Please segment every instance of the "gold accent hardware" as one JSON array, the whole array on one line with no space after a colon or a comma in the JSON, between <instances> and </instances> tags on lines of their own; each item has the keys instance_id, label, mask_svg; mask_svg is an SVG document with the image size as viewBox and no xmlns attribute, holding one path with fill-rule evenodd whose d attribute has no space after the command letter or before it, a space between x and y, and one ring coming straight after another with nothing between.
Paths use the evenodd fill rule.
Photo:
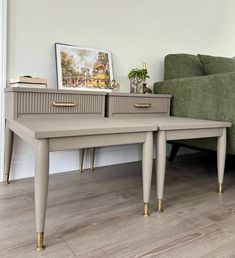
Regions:
<instances>
[{"instance_id":1,"label":"gold accent hardware","mask_svg":"<svg viewBox=\"0 0 235 258\"><path fill-rule=\"evenodd\" d=\"M144 203L144 217L146 217L150 216L149 209L149 203Z\"/></svg>"},{"instance_id":2,"label":"gold accent hardware","mask_svg":"<svg viewBox=\"0 0 235 258\"><path fill-rule=\"evenodd\" d=\"M224 184L220 183L218 185L218 193L221 194L223 193L223 185Z\"/></svg>"},{"instance_id":3,"label":"gold accent hardware","mask_svg":"<svg viewBox=\"0 0 235 258\"><path fill-rule=\"evenodd\" d=\"M53 106L60 107L71 107L76 106L76 102L75 101L69 102L53 101Z\"/></svg>"},{"instance_id":4,"label":"gold accent hardware","mask_svg":"<svg viewBox=\"0 0 235 258\"><path fill-rule=\"evenodd\" d=\"M139 108L150 108L151 107L151 103L136 103L135 102L134 107Z\"/></svg>"},{"instance_id":5,"label":"gold accent hardware","mask_svg":"<svg viewBox=\"0 0 235 258\"><path fill-rule=\"evenodd\" d=\"M38 233L37 234L37 251L41 251L45 249L45 246L43 244L44 237L44 233L42 232Z\"/></svg>"},{"instance_id":6,"label":"gold accent hardware","mask_svg":"<svg viewBox=\"0 0 235 258\"><path fill-rule=\"evenodd\" d=\"M90 151L90 167L91 171L94 171L94 167L95 155L96 148L94 147L95 148L91 148Z\"/></svg>"},{"instance_id":7,"label":"gold accent hardware","mask_svg":"<svg viewBox=\"0 0 235 258\"><path fill-rule=\"evenodd\" d=\"M81 149L79 150L80 162L80 172L83 173L83 169L84 157L85 149Z\"/></svg>"},{"instance_id":8,"label":"gold accent hardware","mask_svg":"<svg viewBox=\"0 0 235 258\"><path fill-rule=\"evenodd\" d=\"M163 212L162 204L163 200L161 199L157 199L157 210L155 211L159 212Z\"/></svg>"}]
</instances>

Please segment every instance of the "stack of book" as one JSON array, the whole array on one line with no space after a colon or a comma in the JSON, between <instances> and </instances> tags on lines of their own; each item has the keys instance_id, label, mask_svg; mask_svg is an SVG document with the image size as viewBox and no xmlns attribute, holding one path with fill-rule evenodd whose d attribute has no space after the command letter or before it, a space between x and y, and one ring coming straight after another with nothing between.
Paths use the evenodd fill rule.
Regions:
<instances>
[{"instance_id":1,"label":"stack of book","mask_svg":"<svg viewBox=\"0 0 235 258\"><path fill-rule=\"evenodd\" d=\"M10 79L10 83L11 87L15 87L32 88L43 88L43 89L47 88L47 79L33 77L27 76L21 76L15 79Z\"/></svg>"}]
</instances>

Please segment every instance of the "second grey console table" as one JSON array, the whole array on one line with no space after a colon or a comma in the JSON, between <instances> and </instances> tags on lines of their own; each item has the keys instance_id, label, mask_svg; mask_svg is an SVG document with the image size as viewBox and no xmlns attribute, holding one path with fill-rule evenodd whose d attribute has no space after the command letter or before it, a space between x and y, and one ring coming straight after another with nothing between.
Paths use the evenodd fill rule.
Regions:
<instances>
[{"instance_id":1,"label":"second grey console table","mask_svg":"<svg viewBox=\"0 0 235 258\"><path fill-rule=\"evenodd\" d=\"M157 211L163 211L163 195L165 178L166 162L166 142L172 140L190 139L205 138L213 137L217 138L217 163L218 185L218 192L222 194L223 188L224 168L225 164L226 150L226 128L231 127L231 123L227 122L204 120L188 118L170 116L166 117L152 117L141 116L137 117L130 117L122 118L130 121L134 121L139 123L155 125L158 127L158 130L154 132L154 145L156 149L156 165L157 207Z\"/></svg>"}]
</instances>

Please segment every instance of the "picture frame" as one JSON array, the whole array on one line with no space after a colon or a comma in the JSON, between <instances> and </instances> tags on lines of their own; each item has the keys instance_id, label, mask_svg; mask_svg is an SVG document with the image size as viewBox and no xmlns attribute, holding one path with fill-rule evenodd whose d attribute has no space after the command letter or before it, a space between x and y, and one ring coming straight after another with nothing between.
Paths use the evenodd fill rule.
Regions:
<instances>
[{"instance_id":1,"label":"picture frame","mask_svg":"<svg viewBox=\"0 0 235 258\"><path fill-rule=\"evenodd\" d=\"M65 44L59 43L55 43L56 59L57 75L57 79L58 89L75 90L97 91L101 91L112 92L111 85L113 80L113 76L112 61L111 52L99 49L88 48Z\"/></svg>"}]
</instances>

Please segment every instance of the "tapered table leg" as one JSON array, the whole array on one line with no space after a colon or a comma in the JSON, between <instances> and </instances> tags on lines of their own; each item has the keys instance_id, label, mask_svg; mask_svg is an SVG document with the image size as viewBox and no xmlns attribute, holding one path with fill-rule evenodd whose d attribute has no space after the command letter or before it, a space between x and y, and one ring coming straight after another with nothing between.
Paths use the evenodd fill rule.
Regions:
<instances>
[{"instance_id":1,"label":"tapered table leg","mask_svg":"<svg viewBox=\"0 0 235 258\"><path fill-rule=\"evenodd\" d=\"M158 131L156 134L156 147L157 145L156 152L157 150L156 157L156 170L157 190L157 211L162 213L163 209L162 207L163 199L164 184L165 178L166 158L166 136L165 131Z\"/></svg>"},{"instance_id":2,"label":"tapered table leg","mask_svg":"<svg viewBox=\"0 0 235 258\"><path fill-rule=\"evenodd\" d=\"M85 149L83 148L79 150L79 155L80 167L80 171L82 174L83 170L84 157Z\"/></svg>"},{"instance_id":3,"label":"tapered table leg","mask_svg":"<svg viewBox=\"0 0 235 258\"><path fill-rule=\"evenodd\" d=\"M144 216L149 216L149 208L150 194L151 186L152 172L153 152L153 133L151 132L147 132L146 135L146 140L143 144L143 148L142 155L143 155L142 160L142 172L143 188L143 192L144 210Z\"/></svg>"},{"instance_id":4,"label":"tapered table leg","mask_svg":"<svg viewBox=\"0 0 235 258\"><path fill-rule=\"evenodd\" d=\"M221 193L223 192L223 186L224 170L225 166L226 150L226 127L225 129L224 127L222 136L218 137L217 140L217 162L218 180L218 192Z\"/></svg>"},{"instance_id":5,"label":"tapered table leg","mask_svg":"<svg viewBox=\"0 0 235 258\"><path fill-rule=\"evenodd\" d=\"M9 128L8 121L6 121L5 130L5 145L4 168L4 183L5 181L8 185L10 183L10 179L9 181L10 175L10 171L12 155L13 146L13 142L14 134Z\"/></svg>"},{"instance_id":6,"label":"tapered table leg","mask_svg":"<svg viewBox=\"0 0 235 258\"><path fill-rule=\"evenodd\" d=\"M45 139L38 140L36 147L35 173L34 186L35 184L35 210L36 220L37 242L37 250L40 251L44 249L45 248L43 244L44 232L46 212L47 201L48 189L49 167L49 157L48 140L46 139Z\"/></svg>"},{"instance_id":7,"label":"tapered table leg","mask_svg":"<svg viewBox=\"0 0 235 258\"><path fill-rule=\"evenodd\" d=\"M96 148L94 147L95 148L91 148L90 151L90 167L91 171L94 171L94 167L95 155Z\"/></svg>"}]
</instances>

